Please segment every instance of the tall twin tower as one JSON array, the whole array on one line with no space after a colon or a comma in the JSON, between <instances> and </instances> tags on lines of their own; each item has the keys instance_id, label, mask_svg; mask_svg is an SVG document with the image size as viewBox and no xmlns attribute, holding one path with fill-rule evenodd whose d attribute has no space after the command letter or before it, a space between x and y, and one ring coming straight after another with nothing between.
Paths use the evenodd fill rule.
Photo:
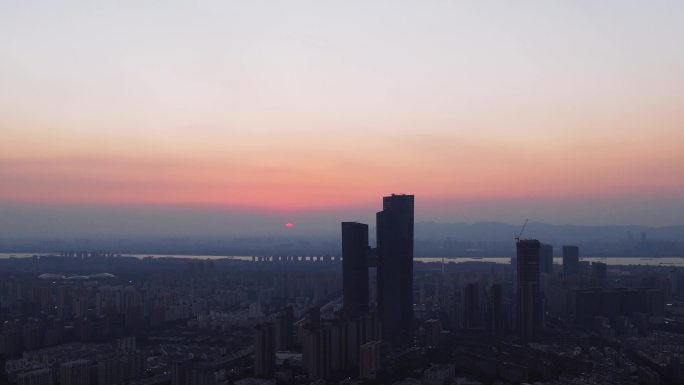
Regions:
<instances>
[{"instance_id":1,"label":"tall twin tower","mask_svg":"<svg viewBox=\"0 0 684 385\"><path fill-rule=\"evenodd\" d=\"M414 195L394 195L383 197L383 210L377 213L376 220L377 224L376 229L377 248L373 249L369 247L368 225L356 222L342 222L343 292L343 309L346 317L355 318L373 309L369 309L369 267L377 267L377 311L382 329L382 339L395 344L401 344L412 331L413 313L413 257L414 235Z\"/></svg>"}]
</instances>

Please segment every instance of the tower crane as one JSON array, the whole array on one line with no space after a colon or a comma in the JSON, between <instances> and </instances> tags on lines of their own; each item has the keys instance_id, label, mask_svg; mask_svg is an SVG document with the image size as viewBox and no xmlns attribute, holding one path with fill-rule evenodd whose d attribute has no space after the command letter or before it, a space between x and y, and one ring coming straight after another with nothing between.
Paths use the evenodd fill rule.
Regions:
<instances>
[{"instance_id":1,"label":"tower crane","mask_svg":"<svg viewBox=\"0 0 684 385\"><path fill-rule=\"evenodd\" d=\"M517 244L519 242L525 229L529 219L526 219L520 230L515 236L514 238Z\"/></svg>"}]
</instances>

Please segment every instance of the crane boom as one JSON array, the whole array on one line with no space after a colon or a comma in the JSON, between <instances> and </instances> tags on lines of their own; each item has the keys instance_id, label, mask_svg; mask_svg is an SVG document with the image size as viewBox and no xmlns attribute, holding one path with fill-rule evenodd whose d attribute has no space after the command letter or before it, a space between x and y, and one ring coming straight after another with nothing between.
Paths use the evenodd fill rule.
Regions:
<instances>
[{"instance_id":1,"label":"crane boom","mask_svg":"<svg viewBox=\"0 0 684 385\"><path fill-rule=\"evenodd\" d=\"M517 241L515 242L519 242L522 235L525 229L529 219L526 219L524 223L521 228L521 230L516 234L517 235L513 238Z\"/></svg>"}]
</instances>

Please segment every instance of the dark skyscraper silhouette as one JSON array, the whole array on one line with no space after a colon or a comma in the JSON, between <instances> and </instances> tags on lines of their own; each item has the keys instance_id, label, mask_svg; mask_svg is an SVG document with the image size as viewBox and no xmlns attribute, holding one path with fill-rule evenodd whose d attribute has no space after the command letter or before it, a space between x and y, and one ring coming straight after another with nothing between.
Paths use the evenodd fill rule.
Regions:
<instances>
[{"instance_id":1,"label":"dark skyscraper silhouette","mask_svg":"<svg viewBox=\"0 0 684 385\"><path fill-rule=\"evenodd\" d=\"M541 245L539 241L535 240L521 240L517 242L517 278L518 318L517 316L519 336L523 343L533 341L538 331L541 327L543 317L541 305L540 280L540 251Z\"/></svg>"},{"instance_id":2,"label":"dark skyscraper silhouette","mask_svg":"<svg viewBox=\"0 0 684 385\"><path fill-rule=\"evenodd\" d=\"M254 375L257 377L269 377L273 375L275 364L274 330L274 325L271 323L258 324L255 328L254 347Z\"/></svg>"},{"instance_id":3,"label":"dark skyscraper silhouette","mask_svg":"<svg viewBox=\"0 0 684 385\"><path fill-rule=\"evenodd\" d=\"M473 282L466 285L464 295L464 327L468 329L480 328L480 311L479 288L479 283Z\"/></svg>"},{"instance_id":4,"label":"dark skyscraper silhouette","mask_svg":"<svg viewBox=\"0 0 684 385\"><path fill-rule=\"evenodd\" d=\"M579 274L580 269L579 260L579 248L576 246L566 246L568 245L562 247L563 259L563 274L567 276L568 275L574 275Z\"/></svg>"},{"instance_id":5,"label":"dark skyscraper silhouette","mask_svg":"<svg viewBox=\"0 0 684 385\"><path fill-rule=\"evenodd\" d=\"M592 274L595 278L604 280L607 279L607 265L606 263L598 262L593 262L591 266Z\"/></svg>"},{"instance_id":6,"label":"dark skyscraper silhouette","mask_svg":"<svg viewBox=\"0 0 684 385\"><path fill-rule=\"evenodd\" d=\"M282 310L276 315L275 332L275 345L276 350L285 351L289 351L294 349L294 331L293 333L294 314L292 306L288 306Z\"/></svg>"},{"instance_id":7,"label":"dark skyscraper silhouette","mask_svg":"<svg viewBox=\"0 0 684 385\"><path fill-rule=\"evenodd\" d=\"M553 274L553 245L543 244L542 243L540 251L540 270L542 273Z\"/></svg>"},{"instance_id":8,"label":"dark skyscraper silhouette","mask_svg":"<svg viewBox=\"0 0 684 385\"><path fill-rule=\"evenodd\" d=\"M368 225L356 222L342 222L341 226L342 230L343 283L343 307L345 316L352 318L356 317L368 311L369 295L369 285L367 255L369 250L368 239Z\"/></svg>"},{"instance_id":9,"label":"dark skyscraper silhouette","mask_svg":"<svg viewBox=\"0 0 684 385\"><path fill-rule=\"evenodd\" d=\"M378 282L378 304L382 328L383 339L396 344L401 344L407 342L407 336L411 334L413 318L413 271L414 195L395 195L383 197L383 210L377 213Z\"/></svg>"},{"instance_id":10,"label":"dark skyscraper silhouette","mask_svg":"<svg viewBox=\"0 0 684 385\"><path fill-rule=\"evenodd\" d=\"M488 315L487 320L487 325L491 336L495 341L503 337L504 327L503 291L501 284L493 284L490 289L490 298Z\"/></svg>"}]
</instances>

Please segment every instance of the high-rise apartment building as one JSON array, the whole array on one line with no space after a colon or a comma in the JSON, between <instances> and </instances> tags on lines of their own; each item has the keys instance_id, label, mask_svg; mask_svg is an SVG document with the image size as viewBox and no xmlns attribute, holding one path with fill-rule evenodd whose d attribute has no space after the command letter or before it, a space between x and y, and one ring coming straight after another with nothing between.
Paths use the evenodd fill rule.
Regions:
<instances>
[{"instance_id":1,"label":"high-rise apartment building","mask_svg":"<svg viewBox=\"0 0 684 385\"><path fill-rule=\"evenodd\" d=\"M287 306L276 315L275 332L275 349L278 351L290 351L294 349L294 312L292 306Z\"/></svg>"},{"instance_id":2,"label":"high-rise apartment building","mask_svg":"<svg viewBox=\"0 0 684 385\"><path fill-rule=\"evenodd\" d=\"M374 379L381 366L381 341L371 341L361 346L360 351L360 377L366 379Z\"/></svg>"},{"instance_id":3,"label":"high-rise apartment building","mask_svg":"<svg viewBox=\"0 0 684 385\"><path fill-rule=\"evenodd\" d=\"M273 376L274 372L275 364L274 327L273 323L265 323L257 325L255 328L254 357L254 373L255 377L263 377L265 378Z\"/></svg>"},{"instance_id":4,"label":"high-rise apartment building","mask_svg":"<svg viewBox=\"0 0 684 385\"><path fill-rule=\"evenodd\" d=\"M541 244L540 251L540 272L548 274L553 274L553 246L546 244Z\"/></svg>"},{"instance_id":5,"label":"high-rise apartment building","mask_svg":"<svg viewBox=\"0 0 684 385\"><path fill-rule=\"evenodd\" d=\"M464 327L467 329L473 329L481 327L481 322L480 324L481 316L479 291L479 285L475 282L471 282L466 285L464 292Z\"/></svg>"},{"instance_id":6,"label":"high-rise apartment building","mask_svg":"<svg viewBox=\"0 0 684 385\"><path fill-rule=\"evenodd\" d=\"M567 276L572 275L576 275L580 273L579 254L579 248L576 246L572 246L566 245L562 247L563 259L563 274Z\"/></svg>"},{"instance_id":7,"label":"high-rise apartment building","mask_svg":"<svg viewBox=\"0 0 684 385\"><path fill-rule=\"evenodd\" d=\"M538 240L519 240L517 244L517 310L518 315L517 320L517 325L520 339L524 344L534 340L539 330L542 326L543 320L542 306L540 288L540 251L541 245Z\"/></svg>"}]
</instances>

